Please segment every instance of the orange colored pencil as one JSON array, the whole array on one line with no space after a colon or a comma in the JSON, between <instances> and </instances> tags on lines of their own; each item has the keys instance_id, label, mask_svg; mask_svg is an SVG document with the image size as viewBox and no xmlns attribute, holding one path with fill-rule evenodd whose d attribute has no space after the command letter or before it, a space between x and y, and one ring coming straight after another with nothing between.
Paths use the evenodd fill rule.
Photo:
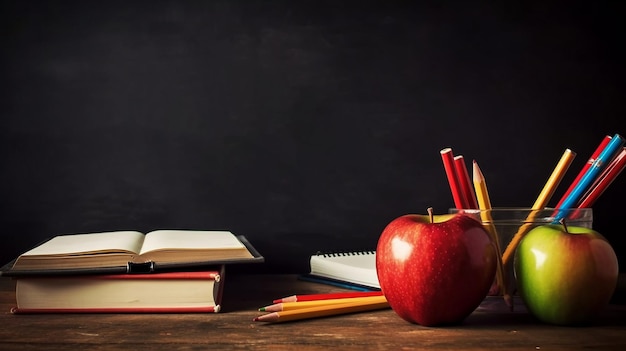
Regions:
<instances>
[{"instance_id":1,"label":"orange colored pencil","mask_svg":"<svg viewBox=\"0 0 626 351\"><path fill-rule=\"evenodd\" d=\"M284 302L271 305L260 308L259 311L270 312L276 312L293 310L314 307L350 303L366 303L374 301L381 301L380 295L378 296L359 297L345 298L331 299L321 300L307 301L295 302Z\"/></svg>"},{"instance_id":2,"label":"orange colored pencil","mask_svg":"<svg viewBox=\"0 0 626 351\"><path fill-rule=\"evenodd\" d=\"M335 315L352 313L382 309L390 307L384 296L380 296L367 303L347 303L341 304L320 306L280 312L274 312L256 317L252 321L265 322L283 322L322 317Z\"/></svg>"},{"instance_id":3,"label":"orange colored pencil","mask_svg":"<svg viewBox=\"0 0 626 351\"><path fill-rule=\"evenodd\" d=\"M532 206L532 210L528 215L526 219L508 244L504 252L502 259L504 265L507 265L513 258L515 251L521 240L531 228L537 212L536 210L541 210L545 208L551 197L577 154L570 149L566 149L554 169L541 191L535 202Z\"/></svg>"}]
</instances>

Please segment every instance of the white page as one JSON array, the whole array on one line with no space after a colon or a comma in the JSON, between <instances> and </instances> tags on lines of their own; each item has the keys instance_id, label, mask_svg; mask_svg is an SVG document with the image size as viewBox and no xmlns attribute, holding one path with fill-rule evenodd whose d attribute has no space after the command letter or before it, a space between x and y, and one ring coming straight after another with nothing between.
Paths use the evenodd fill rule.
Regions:
<instances>
[{"instance_id":1,"label":"white page","mask_svg":"<svg viewBox=\"0 0 626 351\"><path fill-rule=\"evenodd\" d=\"M182 230L157 230L147 234L142 248L141 253L145 253L157 249L235 249L245 247L230 231L204 231Z\"/></svg>"},{"instance_id":2,"label":"white page","mask_svg":"<svg viewBox=\"0 0 626 351\"><path fill-rule=\"evenodd\" d=\"M92 233L84 234L62 235L55 237L39 246L32 249L23 254L22 256L35 255L58 255L71 253L88 252L92 252L111 249L137 252L140 250L144 237L142 233L134 231L118 231L114 232Z\"/></svg>"}]
</instances>

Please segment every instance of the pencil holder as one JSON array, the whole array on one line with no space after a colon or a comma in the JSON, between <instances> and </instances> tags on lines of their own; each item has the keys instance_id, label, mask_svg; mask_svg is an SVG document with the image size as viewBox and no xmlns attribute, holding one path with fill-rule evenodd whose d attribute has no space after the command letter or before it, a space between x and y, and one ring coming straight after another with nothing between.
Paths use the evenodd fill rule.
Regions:
<instances>
[{"instance_id":1,"label":"pencil holder","mask_svg":"<svg viewBox=\"0 0 626 351\"><path fill-rule=\"evenodd\" d=\"M593 213L592 208L563 209L547 208L540 210L534 210L530 208L495 208L488 210L450 208L449 213L464 213L482 222L486 229L497 237L496 246L499 250L502 258L504 279L506 285L505 289L508 294L513 294L516 290L514 271L514 263L515 249L525 234L532 229L540 225L558 224L560 217L564 219L566 225L592 228L593 220ZM502 295L501 289L495 283L489 295Z\"/></svg>"}]
</instances>

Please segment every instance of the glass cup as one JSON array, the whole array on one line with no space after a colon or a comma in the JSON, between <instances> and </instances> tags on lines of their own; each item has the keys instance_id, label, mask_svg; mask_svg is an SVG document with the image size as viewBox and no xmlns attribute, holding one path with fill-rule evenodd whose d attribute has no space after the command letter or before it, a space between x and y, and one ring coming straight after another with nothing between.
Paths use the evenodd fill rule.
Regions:
<instances>
[{"instance_id":1,"label":"glass cup","mask_svg":"<svg viewBox=\"0 0 626 351\"><path fill-rule=\"evenodd\" d=\"M560 223L557 218L564 218L565 224L569 226L576 226L592 228L593 218L593 212L591 208L573 209L563 209L547 208L540 210L533 210L529 208L494 208L490 210L464 209L451 208L448 213L462 213L472 216L482 223L488 230L497 234L496 246L500 251L502 259L505 289L508 296L514 296L516 289L514 271L514 264L515 249L525 234L532 229L540 225ZM495 282L489 295L502 295L503 292Z\"/></svg>"}]
</instances>

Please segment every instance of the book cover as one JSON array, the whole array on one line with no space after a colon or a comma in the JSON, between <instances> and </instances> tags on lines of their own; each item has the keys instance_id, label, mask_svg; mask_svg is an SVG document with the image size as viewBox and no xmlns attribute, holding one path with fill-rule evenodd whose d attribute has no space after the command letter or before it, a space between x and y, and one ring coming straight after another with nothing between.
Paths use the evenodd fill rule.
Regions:
<instances>
[{"instance_id":1,"label":"book cover","mask_svg":"<svg viewBox=\"0 0 626 351\"><path fill-rule=\"evenodd\" d=\"M73 276L31 276L14 278L16 282L16 305L11 312L16 314L37 313L188 313L209 312L216 313L220 311L225 279L225 264L212 270L184 272L176 272L141 274L99 275Z\"/></svg>"}]
</instances>

